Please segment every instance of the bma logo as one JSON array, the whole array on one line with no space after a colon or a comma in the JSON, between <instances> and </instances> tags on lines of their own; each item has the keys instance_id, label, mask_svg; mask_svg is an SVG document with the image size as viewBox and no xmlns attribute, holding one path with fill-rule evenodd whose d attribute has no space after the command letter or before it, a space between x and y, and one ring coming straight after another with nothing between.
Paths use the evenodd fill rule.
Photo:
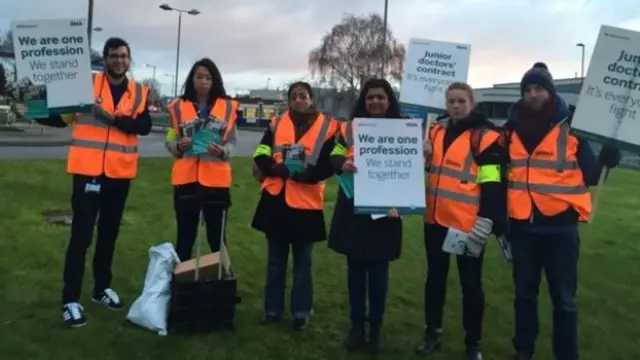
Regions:
<instances>
[{"instance_id":1,"label":"bma logo","mask_svg":"<svg viewBox=\"0 0 640 360\"><path fill-rule=\"evenodd\" d=\"M461 45L457 45L457 49L463 50L467 50L467 46Z\"/></svg>"},{"instance_id":2,"label":"bma logo","mask_svg":"<svg viewBox=\"0 0 640 360\"><path fill-rule=\"evenodd\" d=\"M70 21L70 26L74 27L77 26L81 26L83 25L82 21L78 20L73 20L75 21Z\"/></svg>"}]
</instances>

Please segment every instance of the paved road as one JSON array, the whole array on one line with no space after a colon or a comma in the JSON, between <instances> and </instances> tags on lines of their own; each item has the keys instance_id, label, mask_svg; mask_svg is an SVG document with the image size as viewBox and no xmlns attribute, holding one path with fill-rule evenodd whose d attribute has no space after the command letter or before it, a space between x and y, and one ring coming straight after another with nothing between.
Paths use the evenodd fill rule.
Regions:
<instances>
[{"instance_id":1,"label":"paved road","mask_svg":"<svg viewBox=\"0 0 640 360\"><path fill-rule=\"evenodd\" d=\"M67 146L53 147L38 147L34 146L30 147L25 146L15 147L8 147L2 146L0 149L0 159L18 159L41 158L65 158L67 154ZM164 146L163 135L158 133L153 133L145 137L140 137L139 145L140 157L164 157L169 155ZM236 147L235 156L251 156L262 135L260 132L248 131L239 131L238 136L238 142Z\"/></svg>"}]
</instances>

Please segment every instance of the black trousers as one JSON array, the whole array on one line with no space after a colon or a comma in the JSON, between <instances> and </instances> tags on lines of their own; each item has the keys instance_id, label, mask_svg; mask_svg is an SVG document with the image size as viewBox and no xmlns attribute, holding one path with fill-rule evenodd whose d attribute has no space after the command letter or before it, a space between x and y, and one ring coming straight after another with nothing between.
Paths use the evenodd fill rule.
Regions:
<instances>
[{"instance_id":1,"label":"black trousers","mask_svg":"<svg viewBox=\"0 0 640 360\"><path fill-rule=\"evenodd\" d=\"M111 268L116 240L118 235L124 209L130 186L130 179L111 179L104 176L94 177L74 175L71 202L73 217L70 240L66 252L63 277L64 285L62 297L63 304L78 301L80 297L84 272L86 253L92 242L94 226L97 218L97 239L93 262L94 287L93 294L97 295L105 289L110 287L112 278Z\"/></svg>"},{"instance_id":2,"label":"black trousers","mask_svg":"<svg viewBox=\"0 0 640 360\"><path fill-rule=\"evenodd\" d=\"M428 332L441 333L443 324L443 312L446 296L446 287L451 255L441 250L448 229L435 225L425 224L425 244L427 259L427 276L424 297L426 325ZM465 332L465 346L476 346L480 344L485 303L485 298L482 286L482 274L483 254L478 258L466 256L457 256L457 263L462 293L462 309L463 325Z\"/></svg>"},{"instance_id":3,"label":"black trousers","mask_svg":"<svg viewBox=\"0 0 640 360\"><path fill-rule=\"evenodd\" d=\"M192 251L198 231L200 215L202 209L206 228L206 234L209 245L212 252L218 252L221 246L220 242L222 230L222 222L223 212L228 208L228 201L225 197L216 196L215 192L211 195L205 195L200 201L194 197L198 192L205 190L198 184L185 184L187 185L174 186L174 207L177 225L177 238L176 251L181 261L189 260L192 256ZM222 235L226 244L226 232Z\"/></svg>"}]
</instances>

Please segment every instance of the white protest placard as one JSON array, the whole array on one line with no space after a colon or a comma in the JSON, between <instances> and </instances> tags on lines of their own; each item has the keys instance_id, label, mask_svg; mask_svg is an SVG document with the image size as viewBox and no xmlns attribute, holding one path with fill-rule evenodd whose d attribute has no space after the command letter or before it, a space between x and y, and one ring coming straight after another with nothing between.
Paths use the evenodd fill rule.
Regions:
<instances>
[{"instance_id":1,"label":"white protest placard","mask_svg":"<svg viewBox=\"0 0 640 360\"><path fill-rule=\"evenodd\" d=\"M615 143L618 147L633 151L640 151L640 32L602 25L584 82L572 121L572 129L582 136L601 143Z\"/></svg>"},{"instance_id":2,"label":"white protest placard","mask_svg":"<svg viewBox=\"0 0 640 360\"><path fill-rule=\"evenodd\" d=\"M400 103L411 112L418 111L411 108L445 109L445 93L447 86L453 82L466 82L468 77L471 46L467 44L463 44L411 38L409 42L408 50L405 58L404 69L400 91Z\"/></svg>"},{"instance_id":3,"label":"white protest placard","mask_svg":"<svg viewBox=\"0 0 640 360\"><path fill-rule=\"evenodd\" d=\"M57 113L79 111L90 107L93 102L92 80L90 60L90 50L87 37L87 25L84 19L48 19L46 20L36 20L14 21L12 24L13 40L17 73L19 82L29 82L34 85L46 85L47 105L50 111Z\"/></svg>"},{"instance_id":4,"label":"white protest placard","mask_svg":"<svg viewBox=\"0 0 640 360\"><path fill-rule=\"evenodd\" d=\"M391 208L396 208L400 214L423 214L425 209L425 191L424 168L422 145L422 119L389 119L357 118L354 121L354 161L357 171L354 177L354 207L356 213L365 214L387 214Z\"/></svg>"}]
</instances>

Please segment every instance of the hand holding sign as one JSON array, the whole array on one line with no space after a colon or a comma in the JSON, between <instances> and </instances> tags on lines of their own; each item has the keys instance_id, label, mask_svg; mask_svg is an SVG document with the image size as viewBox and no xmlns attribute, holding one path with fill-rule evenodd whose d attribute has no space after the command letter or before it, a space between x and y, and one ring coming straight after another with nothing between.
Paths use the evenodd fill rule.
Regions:
<instances>
[{"instance_id":1,"label":"hand holding sign","mask_svg":"<svg viewBox=\"0 0 640 360\"><path fill-rule=\"evenodd\" d=\"M90 59L90 52L87 36L87 22L82 19L48 19L38 20L13 21L12 26L13 40L17 73L21 88L26 89L26 98L35 104L28 104L31 112L36 112L35 100L54 113L73 111L87 111L93 101ZM37 111L46 116L44 109ZM30 114L33 118L37 116Z\"/></svg>"},{"instance_id":2,"label":"hand holding sign","mask_svg":"<svg viewBox=\"0 0 640 360\"><path fill-rule=\"evenodd\" d=\"M357 169L352 159L347 159L342 166L341 169L344 173L353 173L357 172Z\"/></svg>"},{"instance_id":3,"label":"hand holding sign","mask_svg":"<svg viewBox=\"0 0 640 360\"><path fill-rule=\"evenodd\" d=\"M207 149L209 153L210 154L216 157L221 157L223 154L224 153L222 148L221 146L214 143L209 143Z\"/></svg>"}]
</instances>

